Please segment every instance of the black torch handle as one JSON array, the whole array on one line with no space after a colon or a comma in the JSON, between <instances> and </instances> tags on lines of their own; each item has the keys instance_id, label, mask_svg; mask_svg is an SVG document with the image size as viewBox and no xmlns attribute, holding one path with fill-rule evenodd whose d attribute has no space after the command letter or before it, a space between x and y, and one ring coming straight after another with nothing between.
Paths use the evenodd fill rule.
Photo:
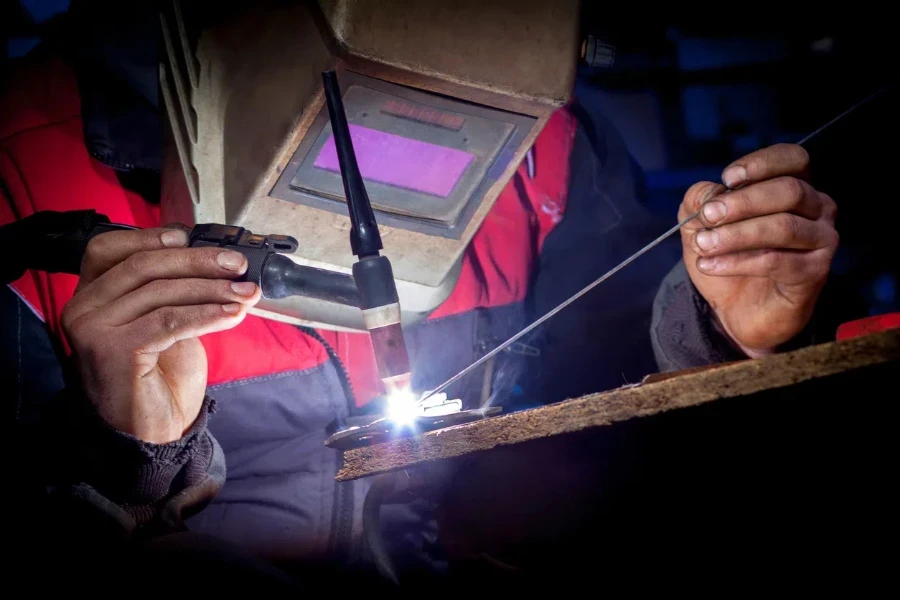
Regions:
<instances>
[{"instance_id":1,"label":"black torch handle","mask_svg":"<svg viewBox=\"0 0 900 600\"><path fill-rule=\"evenodd\" d=\"M265 298L274 299L301 296L357 307L362 303L356 284L350 275L297 264L284 255L296 252L298 241L291 236L255 234L241 227L218 224L199 224L192 228L182 227L189 233L189 247L218 247L242 253L248 261L247 270L236 281L250 281L259 285ZM0 277L3 283L11 283L30 270L78 275L87 246L93 237L111 231L137 229L133 226L110 222L108 217L93 210L75 211L40 211L22 219L0 226L0 249L4 250L6 259L0 262Z\"/></svg>"}]
</instances>

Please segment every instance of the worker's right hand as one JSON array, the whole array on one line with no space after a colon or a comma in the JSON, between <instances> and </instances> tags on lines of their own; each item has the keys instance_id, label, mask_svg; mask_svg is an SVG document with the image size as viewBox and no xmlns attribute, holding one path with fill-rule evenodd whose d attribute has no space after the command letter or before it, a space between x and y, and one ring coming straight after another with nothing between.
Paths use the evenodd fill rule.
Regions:
<instances>
[{"instance_id":1,"label":"worker's right hand","mask_svg":"<svg viewBox=\"0 0 900 600\"><path fill-rule=\"evenodd\" d=\"M177 228L106 232L92 239L82 262L81 277L74 296L62 312L61 325L72 349L85 392L101 416L114 428L148 442L164 444L181 438L197 417L205 396L207 365L206 353L197 336L232 328L242 321L248 308L260 299L260 290L255 284L230 281L247 271L247 261L242 254L217 248L187 248L187 234Z\"/></svg>"}]
</instances>

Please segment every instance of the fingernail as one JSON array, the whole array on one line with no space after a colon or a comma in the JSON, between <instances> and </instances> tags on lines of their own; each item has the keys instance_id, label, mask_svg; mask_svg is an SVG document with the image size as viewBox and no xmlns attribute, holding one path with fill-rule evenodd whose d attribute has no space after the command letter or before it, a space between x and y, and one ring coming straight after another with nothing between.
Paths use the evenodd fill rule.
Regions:
<instances>
[{"instance_id":1,"label":"fingernail","mask_svg":"<svg viewBox=\"0 0 900 600\"><path fill-rule=\"evenodd\" d=\"M256 284L252 282L232 282L231 287L235 293L244 296L250 296L254 293L256 288Z\"/></svg>"},{"instance_id":2,"label":"fingernail","mask_svg":"<svg viewBox=\"0 0 900 600\"><path fill-rule=\"evenodd\" d=\"M723 183L730 188L734 188L747 180L747 170L742 166L733 166L728 168L723 172L722 177Z\"/></svg>"},{"instance_id":3,"label":"fingernail","mask_svg":"<svg viewBox=\"0 0 900 600\"><path fill-rule=\"evenodd\" d=\"M696 234L696 242L698 247L703 250L709 250L713 249L717 246L719 239L719 235L716 231L704 230Z\"/></svg>"},{"instance_id":4,"label":"fingernail","mask_svg":"<svg viewBox=\"0 0 900 600\"><path fill-rule=\"evenodd\" d=\"M169 247L183 247L187 245L188 241L188 236L185 231L178 229L172 229L166 231L161 234L160 239L164 246Z\"/></svg>"},{"instance_id":5,"label":"fingernail","mask_svg":"<svg viewBox=\"0 0 900 600\"><path fill-rule=\"evenodd\" d=\"M697 262L697 266L701 271L710 272L715 270L716 266L717 258L700 258Z\"/></svg>"},{"instance_id":6,"label":"fingernail","mask_svg":"<svg viewBox=\"0 0 900 600\"><path fill-rule=\"evenodd\" d=\"M727 208L724 202L718 201L712 201L704 205L703 210L703 214L705 218L710 224L714 224L722 220L726 216Z\"/></svg>"},{"instance_id":7,"label":"fingernail","mask_svg":"<svg viewBox=\"0 0 900 600\"><path fill-rule=\"evenodd\" d=\"M220 266L228 270L237 271L241 269L245 262L244 256L240 253L229 251L222 251L217 256L217 261Z\"/></svg>"},{"instance_id":8,"label":"fingernail","mask_svg":"<svg viewBox=\"0 0 900 600\"><path fill-rule=\"evenodd\" d=\"M234 314L238 312L241 308L241 304L237 303L226 304L222 305L223 311L230 314Z\"/></svg>"}]
</instances>

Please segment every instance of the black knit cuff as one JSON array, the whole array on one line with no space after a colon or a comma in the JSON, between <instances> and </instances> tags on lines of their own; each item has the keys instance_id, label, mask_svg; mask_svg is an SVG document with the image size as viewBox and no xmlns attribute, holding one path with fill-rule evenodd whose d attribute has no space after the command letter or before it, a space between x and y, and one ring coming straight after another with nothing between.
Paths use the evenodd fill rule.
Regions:
<instances>
[{"instance_id":1,"label":"black knit cuff","mask_svg":"<svg viewBox=\"0 0 900 600\"><path fill-rule=\"evenodd\" d=\"M215 409L215 401L209 396L205 397L197 418L189 430L181 439L165 444L155 444L143 441L129 434L116 430L105 421L81 393L68 393L67 402L70 416L66 443L74 451L67 457L70 482L86 484L111 501L122 507L150 507L194 483L186 480L188 472L203 471L210 461L212 450L207 431L208 417ZM185 468L192 462L202 463L200 470Z\"/></svg>"},{"instance_id":2,"label":"black knit cuff","mask_svg":"<svg viewBox=\"0 0 900 600\"><path fill-rule=\"evenodd\" d=\"M663 281L654 303L651 336L658 365L662 371L672 371L747 358L716 326L712 309L696 289L691 281L683 262L679 262Z\"/></svg>"}]
</instances>

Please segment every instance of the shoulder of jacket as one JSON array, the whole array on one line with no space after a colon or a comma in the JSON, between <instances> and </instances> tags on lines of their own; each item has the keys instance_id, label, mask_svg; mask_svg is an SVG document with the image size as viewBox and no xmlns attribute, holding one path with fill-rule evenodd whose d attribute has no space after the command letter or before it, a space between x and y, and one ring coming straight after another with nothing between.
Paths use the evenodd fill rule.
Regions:
<instances>
[{"instance_id":1,"label":"shoulder of jacket","mask_svg":"<svg viewBox=\"0 0 900 600\"><path fill-rule=\"evenodd\" d=\"M0 98L0 141L30 129L52 125L80 115L80 103L76 79L72 69L56 56L38 50L23 59L14 67L7 80Z\"/></svg>"}]
</instances>

